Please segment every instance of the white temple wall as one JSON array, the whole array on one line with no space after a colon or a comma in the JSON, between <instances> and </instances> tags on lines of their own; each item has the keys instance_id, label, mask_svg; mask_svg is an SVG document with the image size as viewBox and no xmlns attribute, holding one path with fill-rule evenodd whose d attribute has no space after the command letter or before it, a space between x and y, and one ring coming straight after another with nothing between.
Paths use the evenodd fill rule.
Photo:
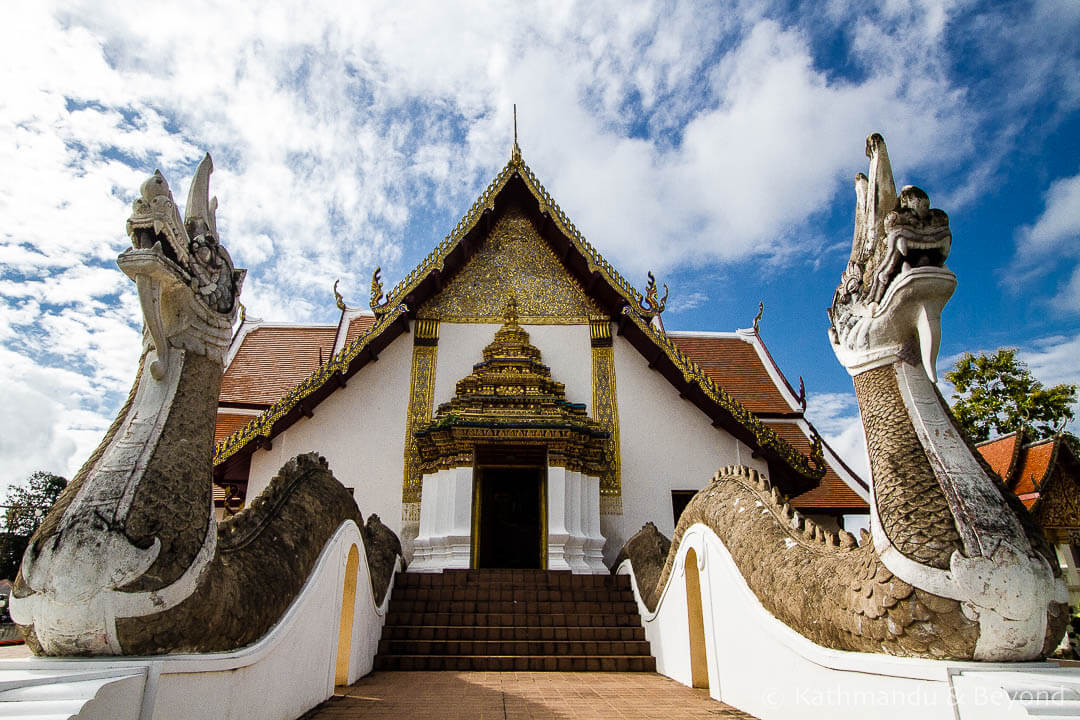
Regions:
<instances>
[{"instance_id":1,"label":"white temple wall","mask_svg":"<svg viewBox=\"0 0 1080 720\"><path fill-rule=\"evenodd\" d=\"M705 486L718 468L740 463L768 473L765 461L752 458L751 450L728 433L713 427L708 416L687 400L623 338L613 338L622 472L622 515L600 515L604 561L610 565L624 542L650 520L669 538L674 529L671 490L697 490ZM259 450L252 454L248 502L261 492L284 463L298 454L315 450L326 458L337 479L352 489L362 514L377 513L387 526L401 534L401 501L406 407L408 403L413 345L411 334L399 336L374 363L369 363L350 379L346 388L337 390L314 409L314 417L302 419L274 438L271 450ZM556 380L565 384L569 401L585 403L591 417L594 413L592 398L592 352L588 325L524 325ZM441 323L434 389L433 410L453 397L457 381L469 374L500 324Z\"/></svg>"},{"instance_id":2,"label":"white temple wall","mask_svg":"<svg viewBox=\"0 0 1080 720\"><path fill-rule=\"evenodd\" d=\"M550 368L553 380L565 384L567 401L586 404L591 417L592 411L591 343L589 325L521 325L529 333L531 343L542 352L541 361ZM494 340L495 333L503 324L455 323L441 322L440 326L432 411L436 411L440 403L449 402L455 395L457 381L472 373L473 365L483 360L483 349Z\"/></svg>"},{"instance_id":3,"label":"white temple wall","mask_svg":"<svg viewBox=\"0 0 1080 720\"><path fill-rule=\"evenodd\" d=\"M674 530L671 490L700 490L709 482L716 471L727 465L744 464L768 475L765 460L752 458L751 449L723 430L714 428L709 417L690 401L680 398L679 393L661 373L648 367L648 361L624 338L615 336L614 351L622 469L622 515L601 515L601 529L605 539L604 560L610 566L624 542L651 520L662 534L671 537Z\"/></svg>"},{"instance_id":4,"label":"white temple wall","mask_svg":"<svg viewBox=\"0 0 1080 720\"><path fill-rule=\"evenodd\" d=\"M285 462L298 454L314 451L325 457L336 478L345 486L352 488L359 508L365 519L372 513L377 513L383 523L400 535L405 423L409 393L413 344L411 333L400 336L383 351L376 362L369 362L347 382L347 386L331 394L313 410L313 417L301 419L275 438L271 450L258 450L252 455L247 498L248 504L262 491Z\"/></svg>"}]
</instances>

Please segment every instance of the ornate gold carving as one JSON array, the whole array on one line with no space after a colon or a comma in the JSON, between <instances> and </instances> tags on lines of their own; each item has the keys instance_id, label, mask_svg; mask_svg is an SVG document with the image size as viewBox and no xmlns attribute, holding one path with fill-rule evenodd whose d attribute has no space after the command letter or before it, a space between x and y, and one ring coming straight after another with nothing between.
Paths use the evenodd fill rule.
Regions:
<instances>
[{"instance_id":1,"label":"ornate gold carving","mask_svg":"<svg viewBox=\"0 0 1080 720\"><path fill-rule=\"evenodd\" d=\"M414 343L418 345L437 345L439 334L439 321L432 319L420 319L416 322Z\"/></svg>"},{"instance_id":2,"label":"ornate gold carving","mask_svg":"<svg viewBox=\"0 0 1080 720\"><path fill-rule=\"evenodd\" d=\"M669 292L668 286L664 283L664 295L662 299L658 297L657 284L653 274L650 270L647 274L648 280L645 299L643 305L645 308L656 315L660 315L666 307L666 302Z\"/></svg>"},{"instance_id":3,"label":"ornate gold carving","mask_svg":"<svg viewBox=\"0 0 1080 720\"><path fill-rule=\"evenodd\" d=\"M539 235L529 218L519 208L510 208L498 220L475 254L444 289L419 309L418 316L438 318L445 322L500 322L508 297L516 297L519 304L518 314L521 322L528 324L583 324L600 315L601 311L568 272L546 242Z\"/></svg>"},{"instance_id":4,"label":"ornate gold carving","mask_svg":"<svg viewBox=\"0 0 1080 720\"><path fill-rule=\"evenodd\" d=\"M1068 543L1080 528L1080 482L1070 473L1065 472L1060 465L1053 468L1049 478L1039 489L1040 493L1038 501L1032 508L1036 521L1043 530L1049 540L1055 543Z\"/></svg>"},{"instance_id":5,"label":"ornate gold carving","mask_svg":"<svg viewBox=\"0 0 1080 720\"><path fill-rule=\"evenodd\" d=\"M333 292L335 299L335 303L338 308L343 311L347 308L343 297L339 291L338 286L341 279L336 279L333 286Z\"/></svg>"},{"instance_id":6,"label":"ornate gold carving","mask_svg":"<svg viewBox=\"0 0 1080 720\"><path fill-rule=\"evenodd\" d=\"M378 315L386 312L389 306L387 302L383 302L384 296L383 286L381 282L381 267L376 267L373 273L372 278L370 296L370 308Z\"/></svg>"},{"instance_id":7,"label":"ornate gold carving","mask_svg":"<svg viewBox=\"0 0 1080 720\"><path fill-rule=\"evenodd\" d=\"M437 354L438 321L429 319L417 322L413 350L409 401L406 420L402 504L420 503L421 497L422 473L420 455L416 441L415 432L431 422Z\"/></svg>"},{"instance_id":8,"label":"ornate gold carving","mask_svg":"<svg viewBox=\"0 0 1080 720\"><path fill-rule=\"evenodd\" d=\"M619 443L619 430L616 393L616 380L613 356L610 320L594 321L590 324L590 333L592 341L592 366L593 410L595 418L601 427L608 435L605 449L610 462L600 477L600 496L621 496L621 455ZM617 514L621 515L621 505Z\"/></svg>"},{"instance_id":9,"label":"ornate gold carving","mask_svg":"<svg viewBox=\"0 0 1080 720\"><path fill-rule=\"evenodd\" d=\"M542 445L547 449L548 466L562 467L602 477L610 461L605 452L608 436L598 423L587 416L584 404L567 402L563 384L552 379L550 369L542 363L540 351L530 343L528 334L517 322L517 302L512 294L504 309L505 324L496 332L493 342L484 348L482 362L474 366L474 372L458 381L455 398L439 407L433 421L417 427L414 433L421 471L427 474L442 469L472 465L477 444Z\"/></svg>"},{"instance_id":10,"label":"ornate gold carving","mask_svg":"<svg viewBox=\"0 0 1080 720\"><path fill-rule=\"evenodd\" d=\"M492 181L449 235L415 268L390 291L383 306L396 307L415 289L432 269L442 269L445 258L458 242L476 226L485 210L493 209L495 197L515 175L521 179L538 203L541 212L548 214L553 222L586 259L588 272L598 274L620 293L634 311L648 316L648 311L642 306L643 296L606 261L577 229L523 160L519 151L512 153L511 160Z\"/></svg>"}]
</instances>

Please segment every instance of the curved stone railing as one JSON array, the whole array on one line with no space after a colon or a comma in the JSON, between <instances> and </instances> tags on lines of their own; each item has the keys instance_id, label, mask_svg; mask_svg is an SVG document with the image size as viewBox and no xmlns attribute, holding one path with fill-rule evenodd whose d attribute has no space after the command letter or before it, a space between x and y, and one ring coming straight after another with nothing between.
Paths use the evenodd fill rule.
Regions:
<instances>
[{"instance_id":1,"label":"curved stone railing","mask_svg":"<svg viewBox=\"0 0 1080 720\"><path fill-rule=\"evenodd\" d=\"M761 718L818 718L826 713L833 718L929 718L934 719L1023 717L1012 697L1020 684L1042 682L1080 682L1080 669L1058 669L1054 662L1002 663L939 661L835 650L815 644L772 616L749 588L721 539L708 526L698 523L685 530L667 582L656 598L654 611L647 606L629 558L620 563L615 572L630 575L636 601L659 672L689 686L707 686L712 697Z\"/></svg>"},{"instance_id":2,"label":"curved stone railing","mask_svg":"<svg viewBox=\"0 0 1080 720\"><path fill-rule=\"evenodd\" d=\"M382 599L377 602L373 591L363 529L350 519L341 524L325 545L300 592L277 623L256 642L236 651L147 657L98 657L81 659L45 658L0 661L0 684L9 687L16 678L33 677L40 686L43 674L54 674L58 686L89 673L146 673L147 681L137 704L131 696L95 700L100 717L166 720L195 718L237 720L255 717L270 720L292 720L332 695L336 684L348 684L371 672L394 581L392 576ZM343 606L351 609L351 621L343 634L342 630Z\"/></svg>"}]
</instances>

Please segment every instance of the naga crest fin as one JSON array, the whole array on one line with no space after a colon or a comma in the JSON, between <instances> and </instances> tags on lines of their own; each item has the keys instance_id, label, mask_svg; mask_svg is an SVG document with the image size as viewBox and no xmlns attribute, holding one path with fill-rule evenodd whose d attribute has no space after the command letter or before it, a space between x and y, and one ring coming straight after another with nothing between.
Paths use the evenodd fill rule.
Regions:
<instances>
[{"instance_id":1,"label":"naga crest fin","mask_svg":"<svg viewBox=\"0 0 1080 720\"><path fill-rule=\"evenodd\" d=\"M197 167L190 187L186 205L184 222L189 234L193 238L209 229L217 238L216 219L217 197L211 200L209 196L209 177L213 170L212 157L207 153Z\"/></svg>"}]
</instances>

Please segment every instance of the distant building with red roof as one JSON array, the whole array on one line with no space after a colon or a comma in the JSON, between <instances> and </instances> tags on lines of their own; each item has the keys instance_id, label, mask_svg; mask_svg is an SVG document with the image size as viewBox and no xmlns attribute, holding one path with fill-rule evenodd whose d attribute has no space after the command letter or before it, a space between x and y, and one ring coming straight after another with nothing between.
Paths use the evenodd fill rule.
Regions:
<instances>
[{"instance_id":1,"label":"distant building with red roof","mask_svg":"<svg viewBox=\"0 0 1080 720\"><path fill-rule=\"evenodd\" d=\"M1046 439L1028 441L1025 429L977 445L980 454L1030 511L1050 542L1054 545L1069 585L1071 603L1075 608L1080 602L1080 462L1076 439L1063 434Z\"/></svg>"}]
</instances>

